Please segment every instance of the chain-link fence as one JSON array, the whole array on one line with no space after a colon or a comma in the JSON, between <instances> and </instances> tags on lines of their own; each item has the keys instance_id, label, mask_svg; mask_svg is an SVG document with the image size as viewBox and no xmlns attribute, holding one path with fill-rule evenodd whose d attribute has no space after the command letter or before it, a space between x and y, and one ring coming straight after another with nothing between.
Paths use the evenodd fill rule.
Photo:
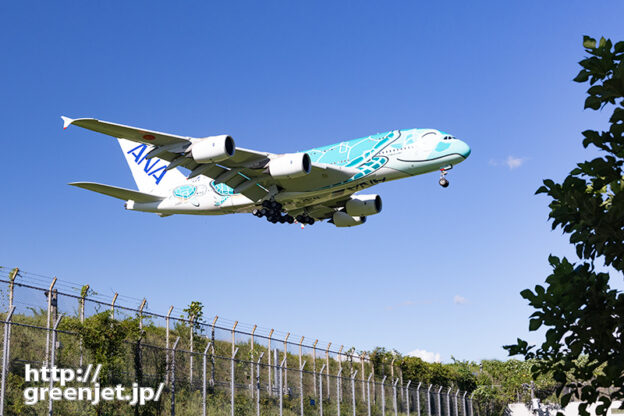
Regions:
<instances>
[{"instance_id":1,"label":"chain-link fence","mask_svg":"<svg viewBox=\"0 0 624 416\"><path fill-rule=\"evenodd\" d=\"M309 343L307 338L228 321L215 317L206 322L174 315L172 306L165 315L150 311L145 300L126 297L116 294L109 299L95 293L88 287L13 269L0 268L0 294L4 332L2 339L2 367L0 391L0 414L55 414L214 415L361 415L474 416L472 397L466 392L403 379L400 369L393 365L382 367L382 374L375 374L375 367L365 354L342 348L332 349L331 342L321 347L317 339ZM131 406L125 402L106 403L95 409L88 401L42 400L33 405L24 404L24 388L30 385L24 379L25 366L71 368L84 371L103 360L110 361L101 377L114 384L150 386L156 389L164 382L160 399L141 406ZM84 336L89 317L107 315L113 322L133 323L139 330L133 339L125 338L113 354L106 355L106 347L112 346L117 333L99 332L93 337ZM114 327L109 321L108 330Z\"/></svg>"}]
</instances>

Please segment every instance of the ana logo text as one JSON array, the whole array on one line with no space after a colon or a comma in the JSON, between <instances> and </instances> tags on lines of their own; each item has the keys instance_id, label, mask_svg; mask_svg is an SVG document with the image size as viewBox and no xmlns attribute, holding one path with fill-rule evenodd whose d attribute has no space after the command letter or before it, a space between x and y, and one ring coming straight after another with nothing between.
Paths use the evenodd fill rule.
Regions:
<instances>
[{"instance_id":1,"label":"ana logo text","mask_svg":"<svg viewBox=\"0 0 624 416\"><path fill-rule=\"evenodd\" d=\"M158 163L162 161L156 158L150 159L145 159L144 153L146 153L147 145L145 144L140 144L126 153L133 155L135 159L135 163L140 166L144 161L143 171L149 176L154 177L157 186L166 173L166 169L167 165Z\"/></svg>"}]
</instances>

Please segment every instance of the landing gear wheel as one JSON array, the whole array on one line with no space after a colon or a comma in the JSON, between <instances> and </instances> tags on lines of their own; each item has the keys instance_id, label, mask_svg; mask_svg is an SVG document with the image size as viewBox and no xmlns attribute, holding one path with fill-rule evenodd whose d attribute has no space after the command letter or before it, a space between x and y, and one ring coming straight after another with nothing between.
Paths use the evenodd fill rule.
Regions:
<instances>
[{"instance_id":1,"label":"landing gear wheel","mask_svg":"<svg viewBox=\"0 0 624 416\"><path fill-rule=\"evenodd\" d=\"M449 182L448 180L444 178L440 178L439 183L443 188L445 188L449 186Z\"/></svg>"}]
</instances>

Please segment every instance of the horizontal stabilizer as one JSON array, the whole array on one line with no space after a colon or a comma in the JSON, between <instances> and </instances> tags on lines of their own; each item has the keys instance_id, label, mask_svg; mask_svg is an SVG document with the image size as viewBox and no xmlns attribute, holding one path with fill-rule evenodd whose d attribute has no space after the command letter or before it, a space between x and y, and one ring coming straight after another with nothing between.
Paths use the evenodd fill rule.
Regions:
<instances>
[{"instance_id":1,"label":"horizontal stabilizer","mask_svg":"<svg viewBox=\"0 0 624 416\"><path fill-rule=\"evenodd\" d=\"M76 182L68 184L70 185L106 195L126 201L131 200L138 202L155 202L162 201L164 197L159 196L119 187L90 182Z\"/></svg>"}]
</instances>

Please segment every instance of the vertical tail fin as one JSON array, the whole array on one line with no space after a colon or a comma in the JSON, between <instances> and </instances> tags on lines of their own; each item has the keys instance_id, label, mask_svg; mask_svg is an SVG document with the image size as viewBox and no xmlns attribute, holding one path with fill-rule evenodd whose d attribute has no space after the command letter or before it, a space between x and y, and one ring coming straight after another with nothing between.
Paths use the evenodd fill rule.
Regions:
<instances>
[{"instance_id":1,"label":"vertical tail fin","mask_svg":"<svg viewBox=\"0 0 624 416\"><path fill-rule=\"evenodd\" d=\"M147 159L145 157L152 147L145 144L138 143L123 139L118 139L120 145L138 188L142 192L162 196L167 194L170 190L186 181L186 177L177 169L165 170L170 163L157 158Z\"/></svg>"}]
</instances>

